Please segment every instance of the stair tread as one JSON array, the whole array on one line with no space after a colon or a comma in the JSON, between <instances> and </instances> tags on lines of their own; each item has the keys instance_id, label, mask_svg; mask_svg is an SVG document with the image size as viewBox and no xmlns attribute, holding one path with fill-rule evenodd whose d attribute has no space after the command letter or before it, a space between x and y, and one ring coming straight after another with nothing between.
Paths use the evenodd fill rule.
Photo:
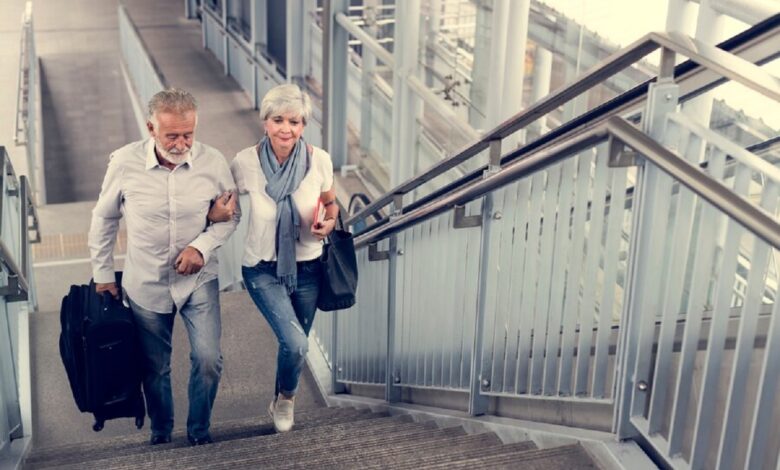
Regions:
<instances>
[{"instance_id":1,"label":"stair tread","mask_svg":"<svg viewBox=\"0 0 780 470\"><path fill-rule=\"evenodd\" d=\"M281 449L266 449L262 455L257 452L229 453L228 458L218 462L212 462L209 467L213 470L239 468L237 467L255 468L259 465L281 468L288 462L306 462L319 451L323 455L342 463L349 460L360 459L364 456L377 452L377 449L405 449L423 445L427 442L445 442L457 437L461 437L466 433L462 428L430 429L419 427L414 430L408 427L398 429L390 433L385 433L346 440L338 440L319 443L313 442L303 446L287 446Z\"/></svg>"},{"instance_id":2,"label":"stair tread","mask_svg":"<svg viewBox=\"0 0 780 470\"><path fill-rule=\"evenodd\" d=\"M427 465L420 466L416 468L435 469L441 468L452 469L470 469L475 468L512 469L521 467L525 470L597 469L591 458L579 444L574 444L551 448L519 451L497 452L481 457L460 460L456 462L438 462Z\"/></svg>"},{"instance_id":3,"label":"stair tread","mask_svg":"<svg viewBox=\"0 0 780 470\"><path fill-rule=\"evenodd\" d=\"M428 469L519 468L532 470L593 469L598 468L579 444L543 449L539 449L530 441L505 444L492 432L469 434L460 426L441 428L432 421L418 422L408 415L395 416L352 408L321 408L297 412L295 428L289 433L275 433L270 417L252 417L216 423L212 426L213 445L189 447L183 431L174 433L174 443L149 447L147 437L138 435L120 437L113 440L45 448L36 451L26 463L25 468L56 468L62 470L120 470L208 468L215 470L268 467L290 469L295 468Z\"/></svg>"},{"instance_id":4,"label":"stair tread","mask_svg":"<svg viewBox=\"0 0 780 470\"><path fill-rule=\"evenodd\" d=\"M154 452L163 449L189 447L186 437L186 431L180 430L172 434L172 443L153 447L148 445L149 436L145 433L118 437L113 439L37 449L26 459L26 465L37 468L52 467L52 460L59 464L67 464L90 460L109 454L113 456ZM272 422L268 416L256 416L220 422L212 425L211 434L216 439L228 440L239 438L243 435L258 435L274 433ZM352 408L317 408L317 409L302 411L296 415L296 427L300 429L315 426L323 421L331 422L335 419L341 421L353 418L362 420L387 415L373 413L369 410L360 410Z\"/></svg>"},{"instance_id":5,"label":"stair tread","mask_svg":"<svg viewBox=\"0 0 780 470\"><path fill-rule=\"evenodd\" d=\"M360 450L350 453L342 452L336 449L319 458L300 459L285 465L274 465L275 468L294 468L300 466L307 466L316 468L341 467L355 465L364 469L375 468L386 468L388 462L393 462L393 468L403 468L402 464L408 464L408 468L415 468L423 461L437 461L447 456L460 456L466 458L479 455L489 449L496 449L505 445L500 440L494 433L486 433L425 439L414 442L393 443L385 448L378 446ZM527 441L522 443L512 444L515 450L526 450L536 448L532 442Z\"/></svg>"},{"instance_id":6,"label":"stair tread","mask_svg":"<svg viewBox=\"0 0 780 470\"><path fill-rule=\"evenodd\" d=\"M210 456L226 450L230 452L237 452L244 448L249 448L255 451L259 448L277 445L279 441L292 442L309 439L313 436L330 435L338 435L340 430L352 428L368 433L372 429L379 432L408 424L410 417L390 417L385 414L370 413L361 415L350 414L346 416L334 415L327 420L323 420L312 423L298 423L290 433L280 434L275 433L269 419L262 429L256 429L246 435L227 440L222 436L214 434L215 443L205 446L191 447L184 441L182 445L161 445L153 447L145 444L123 455L114 455L93 456L88 461L50 462L49 466L54 465L58 468L67 469L105 468L109 461L116 469L125 466L136 468L143 464L158 463L175 459L183 455L193 456L197 459L206 454ZM430 424L421 426L431 428Z\"/></svg>"}]
</instances>

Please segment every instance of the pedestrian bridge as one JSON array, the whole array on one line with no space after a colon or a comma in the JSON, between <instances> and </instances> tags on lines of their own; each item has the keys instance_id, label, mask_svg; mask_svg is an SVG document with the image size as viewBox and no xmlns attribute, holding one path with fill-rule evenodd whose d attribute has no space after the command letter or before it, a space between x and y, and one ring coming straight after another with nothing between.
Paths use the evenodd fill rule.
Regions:
<instances>
[{"instance_id":1,"label":"pedestrian bridge","mask_svg":"<svg viewBox=\"0 0 780 470\"><path fill-rule=\"evenodd\" d=\"M0 466L39 468L406 467L780 469L780 320L778 278L780 177L777 130L771 136L757 119L726 120L734 111L710 96L726 83L761 98L771 110L780 110L780 79L767 67L778 55L780 14L767 15L739 34L715 45L677 31L648 32L608 55L500 119L502 103L489 95L485 117L475 119L477 79L470 82L468 111L451 105L429 80L442 74L409 73L410 63L417 64L418 25L396 20L393 41L383 41L383 17L419 18L422 1L350 7L348 2L289 2L286 27L306 33L282 35L297 54L275 49L272 2L147 2L99 6L94 14L109 18L129 99L139 104L167 85L190 89L201 101L199 139L230 153L251 144L260 132L254 111L265 90L288 79L306 86L320 105L306 131L307 140L330 150L338 167L338 196L355 237L360 277L357 304L348 310L317 313L297 406L296 431L275 435L264 412L273 387L276 340L241 287L240 260L246 219L220 253L225 369L214 415L214 445L189 449L182 435L154 451L146 445L147 433L117 419L96 435L74 407L57 351L58 303L67 285L90 278L84 235L93 199L45 205L49 166L39 154L40 112L41 88L53 49L45 34L34 35L31 10L23 21L18 136L28 146L20 161L0 146L3 163L0 224L2 269L0 323ZM179 422L186 411L186 341L180 324L174 338L174 384ZM553 48L552 14L545 5L529 2L527 35L538 44ZM445 67L445 54L427 42L425 71ZM264 33L267 49L247 47ZM501 9L511 2L495 2L492 21ZM567 62L569 49L554 52ZM535 55L536 72L546 61ZM124 253L121 232L116 257ZM92 33L74 26L73 35Z\"/></svg>"}]
</instances>

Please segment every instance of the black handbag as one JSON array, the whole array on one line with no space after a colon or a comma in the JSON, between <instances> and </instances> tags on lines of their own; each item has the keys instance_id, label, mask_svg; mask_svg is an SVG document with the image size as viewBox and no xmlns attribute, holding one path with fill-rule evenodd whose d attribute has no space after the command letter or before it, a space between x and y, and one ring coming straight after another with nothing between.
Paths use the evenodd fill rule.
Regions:
<instances>
[{"instance_id":1,"label":"black handbag","mask_svg":"<svg viewBox=\"0 0 780 470\"><path fill-rule=\"evenodd\" d=\"M325 241L320 259L321 273L317 306L321 311L332 311L350 308L355 304L358 279L357 263L352 233L344 229L340 212L338 218L338 224Z\"/></svg>"}]
</instances>

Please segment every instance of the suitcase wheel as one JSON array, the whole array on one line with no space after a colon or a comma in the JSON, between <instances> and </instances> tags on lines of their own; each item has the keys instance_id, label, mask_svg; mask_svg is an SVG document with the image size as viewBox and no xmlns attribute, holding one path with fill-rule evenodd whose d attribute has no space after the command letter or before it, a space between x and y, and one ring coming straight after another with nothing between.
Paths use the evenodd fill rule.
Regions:
<instances>
[{"instance_id":1,"label":"suitcase wheel","mask_svg":"<svg viewBox=\"0 0 780 470\"><path fill-rule=\"evenodd\" d=\"M135 422L137 429L141 429L143 427L144 423L144 417L142 416L140 417L136 417Z\"/></svg>"},{"instance_id":2,"label":"suitcase wheel","mask_svg":"<svg viewBox=\"0 0 780 470\"><path fill-rule=\"evenodd\" d=\"M93 428L93 431L97 432L101 431L104 427L104 421L96 421L93 425L92 430Z\"/></svg>"}]
</instances>

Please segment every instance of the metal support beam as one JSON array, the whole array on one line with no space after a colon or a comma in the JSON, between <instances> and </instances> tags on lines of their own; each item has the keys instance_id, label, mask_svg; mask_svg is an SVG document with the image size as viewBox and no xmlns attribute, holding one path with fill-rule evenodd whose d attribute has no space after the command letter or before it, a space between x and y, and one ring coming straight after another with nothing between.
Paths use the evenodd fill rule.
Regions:
<instances>
[{"instance_id":1,"label":"metal support beam","mask_svg":"<svg viewBox=\"0 0 780 470\"><path fill-rule=\"evenodd\" d=\"M661 281L656 266L652 261L653 253L657 253L658 238L652 236L652 228L660 225L658 218L668 217L654 196L664 175L657 166L648 164L639 166L637 177L628 266L630 266L626 283L628 295L623 307L620 324L626 326L622 342L625 346L618 360L619 377L617 392L616 428L619 439L635 436L638 431L631 419L643 421L651 391L652 377L651 356L653 341L655 316L658 309L652 303ZM678 102L679 88L671 79L663 76L651 86L642 120L642 131L660 142L667 114L675 111ZM669 52L662 52L662 63L674 56Z\"/></svg>"},{"instance_id":2,"label":"metal support beam","mask_svg":"<svg viewBox=\"0 0 780 470\"><path fill-rule=\"evenodd\" d=\"M507 28L507 38L505 42L505 51L502 88L491 93L500 93L500 107L496 120L489 124L494 125L504 121L514 115L518 109L522 109L522 101L526 50L529 28L530 0L513 0L509 7L507 23L512 26ZM524 143L525 129L506 137L505 148L514 149L518 143Z\"/></svg>"},{"instance_id":3,"label":"metal support beam","mask_svg":"<svg viewBox=\"0 0 780 470\"><path fill-rule=\"evenodd\" d=\"M695 35L696 39L708 45L713 45L721 41L723 38L726 16L713 8L714 0L701 0L699 7L697 25ZM703 125L709 127L712 111L714 94L711 92L707 92L691 100L683 105L683 112Z\"/></svg>"},{"instance_id":4,"label":"metal support beam","mask_svg":"<svg viewBox=\"0 0 780 470\"><path fill-rule=\"evenodd\" d=\"M223 64L223 71L226 76L229 75L230 68L229 45L229 35L225 33L226 34L222 34L222 42L224 63ZM227 1L222 1L221 6L221 25L224 30L227 31L227 27L228 9Z\"/></svg>"},{"instance_id":5,"label":"metal support beam","mask_svg":"<svg viewBox=\"0 0 780 470\"><path fill-rule=\"evenodd\" d=\"M286 39L285 43L286 49L286 75L287 83L296 83L301 84L304 80L304 51L305 47L304 32L308 29L309 25L304 14L306 8L305 4L305 0L286 0L285 5L287 10L286 15Z\"/></svg>"},{"instance_id":6,"label":"metal support beam","mask_svg":"<svg viewBox=\"0 0 780 470\"><path fill-rule=\"evenodd\" d=\"M780 12L780 7L776 0L715 0L711 2L711 7L716 11L725 15L730 16L748 24L753 25L763 20Z\"/></svg>"},{"instance_id":7,"label":"metal support beam","mask_svg":"<svg viewBox=\"0 0 780 470\"><path fill-rule=\"evenodd\" d=\"M390 185L394 186L412 177L417 153L417 122L422 110L422 105L418 97L413 94L407 81L408 77L416 76L418 71L418 53L420 29L419 25L420 13L420 0L400 1L396 6L396 18L405 19L395 23L393 67L393 117Z\"/></svg>"},{"instance_id":8,"label":"metal support beam","mask_svg":"<svg viewBox=\"0 0 780 470\"><path fill-rule=\"evenodd\" d=\"M371 47L363 47L361 61L361 98L360 121L360 145L362 154L366 155L370 153L372 135L373 119L373 107L372 103L374 91L374 71L377 64L376 56L373 52ZM366 22L365 33L372 38L376 37L377 0L365 0L364 22ZM364 46L368 43L363 43Z\"/></svg>"},{"instance_id":9,"label":"metal support beam","mask_svg":"<svg viewBox=\"0 0 780 470\"><path fill-rule=\"evenodd\" d=\"M490 61L488 66L487 95L487 103L485 111L487 127L491 128L503 121L501 114L503 97L507 58L507 46L509 27L509 19L511 6L509 0L494 0L491 21L491 30Z\"/></svg>"},{"instance_id":10,"label":"metal support beam","mask_svg":"<svg viewBox=\"0 0 780 470\"><path fill-rule=\"evenodd\" d=\"M534 61L532 86L530 103L535 104L549 94L551 81L553 56L551 51L542 47L537 43L534 55ZM547 131L547 116L543 116L529 126L532 134L526 138L538 137Z\"/></svg>"},{"instance_id":11,"label":"metal support beam","mask_svg":"<svg viewBox=\"0 0 780 470\"><path fill-rule=\"evenodd\" d=\"M335 16L339 13L347 13L349 5L349 0L329 0L329 17L323 17L323 22L327 22L329 26L329 35L323 43L329 46L327 69L327 87L325 91L327 103L326 107L327 123L325 128L328 133L324 136L325 148L330 152L333 162L334 168L339 168L347 163L347 77L348 55L348 32L336 23Z\"/></svg>"},{"instance_id":12,"label":"metal support beam","mask_svg":"<svg viewBox=\"0 0 780 470\"><path fill-rule=\"evenodd\" d=\"M185 17L188 19L196 19L198 16L198 0L184 0L185 8Z\"/></svg>"}]
</instances>

